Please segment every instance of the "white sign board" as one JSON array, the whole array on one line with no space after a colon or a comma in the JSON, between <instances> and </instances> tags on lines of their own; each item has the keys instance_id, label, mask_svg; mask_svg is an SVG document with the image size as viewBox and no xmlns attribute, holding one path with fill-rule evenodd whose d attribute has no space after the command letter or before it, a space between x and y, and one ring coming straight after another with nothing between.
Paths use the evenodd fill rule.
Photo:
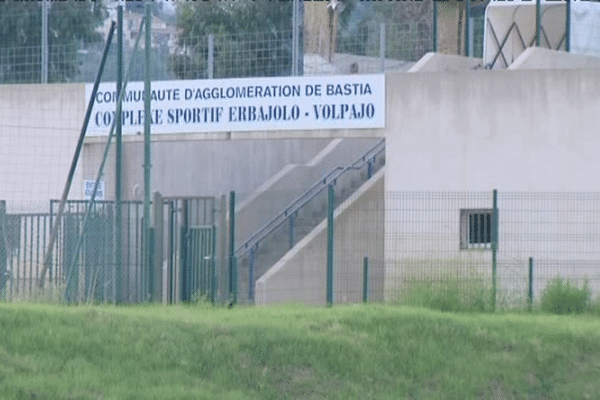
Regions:
<instances>
[{"instance_id":1,"label":"white sign board","mask_svg":"<svg viewBox=\"0 0 600 400\"><path fill-rule=\"evenodd\" d=\"M296 130L383 128L385 124L385 75L349 75L344 76L309 77L249 78L240 79L156 81L151 84L151 121L153 134L239 131ZM116 83L101 83L96 95L94 107L88 127L88 135L108 135L116 113ZM130 82L127 86L122 109L123 134L133 134L144 131L144 82ZM91 96L93 84L86 84L86 102Z\"/></svg>"},{"instance_id":2,"label":"white sign board","mask_svg":"<svg viewBox=\"0 0 600 400\"><path fill-rule=\"evenodd\" d=\"M84 182L84 200L90 200L92 196L96 180L86 179ZM95 200L105 200L105 188L104 181L100 180L98 183L98 187L96 193Z\"/></svg>"}]
</instances>

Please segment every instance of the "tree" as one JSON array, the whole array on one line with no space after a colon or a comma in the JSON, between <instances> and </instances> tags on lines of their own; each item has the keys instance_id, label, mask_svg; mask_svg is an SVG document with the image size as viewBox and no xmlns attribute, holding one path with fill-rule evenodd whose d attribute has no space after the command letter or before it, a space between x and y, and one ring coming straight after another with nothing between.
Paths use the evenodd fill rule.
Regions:
<instances>
[{"instance_id":1,"label":"tree","mask_svg":"<svg viewBox=\"0 0 600 400\"><path fill-rule=\"evenodd\" d=\"M431 49L433 24L432 16L433 0L403 2L364 2L360 0L345 0L346 7L340 18L337 40L337 52L371 56L379 56L379 23L385 23L387 27L385 57L415 61Z\"/></svg>"},{"instance_id":2,"label":"tree","mask_svg":"<svg viewBox=\"0 0 600 400\"><path fill-rule=\"evenodd\" d=\"M262 0L241 0L233 2L186 2L177 4L177 24L180 33L178 50L172 58L172 67L177 77L184 79L206 78L208 65L208 34L215 34L214 51L214 78L290 75L292 66L292 22L293 2L286 2Z\"/></svg>"},{"instance_id":3,"label":"tree","mask_svg":"<svg viewBox=\"0 0 600 400\"><path fill-rule=\"evenodd\" d=\"M0 79L1 83L25 83L40 82L41 74L42 2L8 2L0 2ZM107 14L100 0L92 2L84 1L54 2L48 3L48 39L49 49L48 82L67 82L78 73L77 50L79 45L102 41L102 34L95 30L102 22Z\"/></svg>"}]
</instances>

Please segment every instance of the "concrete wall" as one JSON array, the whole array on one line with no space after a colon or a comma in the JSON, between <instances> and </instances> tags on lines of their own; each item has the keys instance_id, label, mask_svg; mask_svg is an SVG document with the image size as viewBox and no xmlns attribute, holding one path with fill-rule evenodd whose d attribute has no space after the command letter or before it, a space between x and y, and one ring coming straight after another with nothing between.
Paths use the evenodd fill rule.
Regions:
<instances>
[{"instance_id":1,"label":"concrete wall","mask_svg":"<svg viewBox=\"0 0 600 400\"><path fill-rule=\"evenodd\" d=\"M152 166L152 191L158 191L165 196L188 196L215 195L235 190L238 194L238 201L243 200L247 195L288 164L304 164L330 143L330 139L242 141L213 141L191 140L178 137L171 141L163 140L154 141L151 148ZM143 194L143 141L127 139L123 147L124 171L123 193L124 199L140 199ZM86 144L83 156L84 160L84 178L91 179L95 177L106 143L95 139ZM107 165L105 176L107 198L114 198L114 143L110 161Z\"/></svg>"},{"instance_id":2,"label":"concrete wall","mask_svg":"<svg viewBox=\"0 0 600 400\"><path fill-rule=\"evenodd\" d=\"M589 191L600 190L600 182L596 177L596 172L600 167L600 136L596 133L600 122L599 106L600 76L592 70L543 70L545 71L458 72L403 74L394 74L386 76L387 110L386 129L382 132L386 138L387 170L386 191L415 190L490 190L494 188L506 190L545 191Z\"/></svg>"},{"instance_id":3,"label":"concrete wall","mask_svg":"<svg viewBox=\"0 0 600 400\"><path fill-rule=\"evenodd\" d=\"M570 53L563 51L559 51L536 47L530 47L523 52L519 56L507 69L511 70L544 69L600 69L600 57Z\"/></svg>"},{"instance_id":4,"label":"concrete wall","mask_svg":"<svg viewBox=\"0 0 600 400\"><path fill-rule=\"evenodd\" d=\"M490 271L490 251L461 251L458 244L460 208L491 208L491 192L495 187L502 196L509 191L538 192L600 192L600 182L596 176L600 166L600 138L596 132L600 122L599 106L600 76L593 70L531 70L496 72L455 72L388 75L387 88L399 88L387 102L386 155L386 194L414 191L413 196L401 201L386 197L386 288L388 293L413 271L430 271L441 266L445 273L461 268L467 272ZM545 194L533 203L524 196L499 198L500 215L501 267L511 271L513 279L526 271L528 257L544 258L576 266L595 261L599 265L600 255L592 249L599 246L600 223L598 214L588 210L595 204L593 199L575 199L559 202L552 196ZM458 191L484 191L486 199L462 199ZM417 195L422 191L451 191L430 199Z\"/></svg>"},{"instance_id":5,"label":"concrete wall","mask_svg":"<svg viewBox=\"0 0 600 400\"><path fill-rule=\"evenodd\" d=\"M383 246L384 204L384 167L336 210L334 216L334 302L362 302L363 266L363 257L368 255L370 268L369 281L370 300L379 300L383 299L384 250ZM327 222L323 221L256 282L256 304L266 304L286 302L299 302L309 304L326 304L326 274Z\"/></svg>"},{"instance_id":6,"label":"concrete wall","mask_svg":"<svg viewBox=\"0 0 600 400\"><path fill-rule=\"evenodd\" d=\"M427 53L414 65L410 68L408 72L430 72L453 71L483 69L483 60L475 58L457 55L453 55L438 53Z\"/></svg>"},{"instance_id":7,"label":"concrete wall","mask_svg":"<svg viewBox=\"0 0 600 400\"><path fill-rule=\"evenodd\" d=\"M47 211L50 199L60 198L70 165L85 112L84 84L62 84L60 85L0 85L0 153L0 199L7 200L7 212L26 211ZM79 174L77 174L72 192L73 196L80 196L81 188Z\"/></svg>"},{"instance_id":8,"label":"concrete wall","mask_svg":"<svg viewBox=\"0 0 600 400\"><path fill-rule=\"evenodd\" d=\"M350 138L348 139L335 139L311 160L303 165L293 164L288 165L259 187L244 201L238 203L236 210L236 241L238 245L263 226L320 179L335 168L347 166L363 155L366 151L377 143L378 139L370 139Z\"/></svg>"}]
</instances>

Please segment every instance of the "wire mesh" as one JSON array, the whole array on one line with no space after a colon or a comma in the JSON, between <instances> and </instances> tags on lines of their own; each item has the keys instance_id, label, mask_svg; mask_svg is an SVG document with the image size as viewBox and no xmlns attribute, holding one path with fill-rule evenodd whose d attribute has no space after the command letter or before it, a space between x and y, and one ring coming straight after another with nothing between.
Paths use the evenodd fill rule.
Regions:
<instances>
[{"instance_id":1,"label":"wire mesh","mask_svg":"<svg viewBox=\"0 0 600 400\"><path fill-rule=\"evenodd\" d=\"M292 30L256 31L232 34L218 33L210 35L179 37L175 27L161 22L153 27L153 80L159 80L281 76L289 76L294 74L294 40L298 40L300 53L298 68L300 75L321 75L405 71L427 52L431 51L433 42L431 20L422 18L403 23L387 23L383 25L361 24L353 29L338 29L333 53L328 53L331 39L329 31L301 32L295 38ZM96 14L82 11L80 6L70 7L70 3L52 3L48 18L47 51L44 44L41 29L41 6L36 4L20 9L9 8L3 2L0 9L6 17L11 16L13 20L31 24L22 36L23 40L7 40L0 44L0 83L28 83L93 82L111 20L115 18L113 14ZM132 56L133 42L139 31L141 14L127 11L124 38L125 61L135 57L131 80L143 80L143 52ZM103 80L116 81L116 46L112 46ZM66 23L74 18L82 20L71 26ZM476 35L482 36L484 32L476 30ZM47 81L43 75L47 68ZM65 29L65 33L59 34L60 29Z\"/></svg>"},{"instance_id":2,"label":"wire mesh","mask_svg":"<svg viewBox=\"0 0 600 400\"><path fill-rule=\"evenodd\" d=\"M492 192L384 192L381 170L365 183L356 184L353 193L345 193L352 181L337 180L334 193L335 221L333 229L334 247L333 303L361 302L367 284L367 301L404 302L420 288L441 292L452 290L460 297L478 296L482 304L488 304L492 286L494 246L490 246L493 218L478 219L474 225L472 216L494 212ZM115 259L115 203L110 201L98 201L84 232L82 225L82 215L87 205L85 201L70 201L61 222L56 220L57 201L51 204L49 213L6 212L6 205L0 208L0 281L2 298L14 301L23 300L89 302L139 302L147 300L150 270L142 265L144 250L141 202L124 202L122 267L119 279ZM499 192L497 199L497 308L526 308L530 289L537 306L549 284L556 278L567 280L579 288L586 285L595 300L600 294L600 193L549 193ZM298 301L310 304L324 304L326 297L327 232L326 217L328 199L326 189L305 206L295 211L261 240L252 242L251 250L240 253L237 288L239 303L256 304ZM221 291L226 290L227 261L216 259L217 236L214 198L164 198L162 205L162 253L157 269L163 271L162 291L165 301L192 301L213 296L216 284ZM42 291L39 281L45 248L53 224L60 224L59 237ZM78 254L74 254L74 242L82 234L83 243ZM118 279L123 292L120 299L115 283ZM530 258L533 263L533 276L528 275ZM365 256L368 264L367 281L364 276ZM236 224L241 227L245 222L239 219Z\"/></svg>"}]
</instances>

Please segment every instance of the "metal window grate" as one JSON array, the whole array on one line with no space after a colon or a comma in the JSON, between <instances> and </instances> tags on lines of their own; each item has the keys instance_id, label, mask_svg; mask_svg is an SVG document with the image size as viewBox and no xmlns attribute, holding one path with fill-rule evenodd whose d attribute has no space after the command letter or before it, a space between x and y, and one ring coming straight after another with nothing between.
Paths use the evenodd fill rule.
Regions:
<instances>
[{"instance_id":1,"label":"metal window grate","mask_svg":"<svg viewBox=\"0 0 600 400\"><path fill-rule=\"evenodd\" d=\"M461 232L460 249L490 249L492 240L492 221L493 209L461 209L460 214L461 223L460 226Z\"/></svg>"}]
</instances>

